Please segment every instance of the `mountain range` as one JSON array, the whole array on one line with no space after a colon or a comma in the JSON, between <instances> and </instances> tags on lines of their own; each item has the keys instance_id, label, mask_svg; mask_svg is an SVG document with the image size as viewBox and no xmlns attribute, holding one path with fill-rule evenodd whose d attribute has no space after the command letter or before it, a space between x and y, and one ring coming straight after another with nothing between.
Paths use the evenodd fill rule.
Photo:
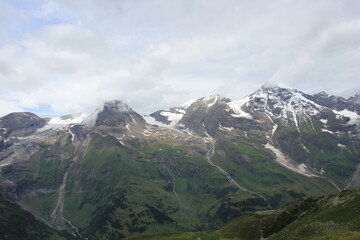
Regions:
<instances>
[{"instance_id":1,"label":"mountain range","mask_svg":"<svg viewBox=\"0 0 360 240\"><path fill-rule=\"evenodd\" d=\"M312 95L293 89L265 86L242 99L234 101L217 95L205 97L165 110L159 110L147 116L140 115L123 102L117 100L106 102L90 115L80 114L47 119L28 112L12 113L0 119L0 186L4 195L55 229L68 231L78 238L97 239L117 239L138 233L145 233L210 230L219 228L235 218L258 211L277 209L301 197L336 193L360 185L360 105L358 101L358 94L348 99L328 95L323 92Z\"/></svg>"}]
</instances>

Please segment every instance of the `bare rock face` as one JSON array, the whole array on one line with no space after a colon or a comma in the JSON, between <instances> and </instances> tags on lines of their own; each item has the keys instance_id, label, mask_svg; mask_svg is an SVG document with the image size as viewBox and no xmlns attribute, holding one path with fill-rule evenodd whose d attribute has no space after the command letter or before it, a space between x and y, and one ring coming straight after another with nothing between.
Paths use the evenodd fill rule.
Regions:
<instances>
[{"instance_id":1,"label":"bare rock face","mask_svg":"<svg viewBox=\"0 0 360 240\"><path fill-rule=\"evenodd\" d=\"M19 112L15 113L12 113L5 116L0 119L0 130L1 128L0 134L3 138L12 137L21 137L28 136L36 132L37 129L41 128L45 125L47 121L45 119L41 118L34 114L29 112Z\"/></svg>"},{"instance_id":2,"label":"bare rock face","mask_svg":"<svg viewBox=\"0 0 360 240\"><path fill-rule=\"evenodd\" d=\"M358 104L360 104L360 92L358 92L358 93L348 98L348 101Z\"/></svg>"},{"instance_id":3,"label":"bare rock face","mask_svg":"<svg viewBox=\"0 0 360 240\"><path fill-rule=\"evenodd\" d=\"M102 110L98 113L95 124L97 126L115 126L119 125L124 126L128 123L131 122L136 122L141 125L145 125L145 121L140 114L137 113L131 109L128 105L123 102L118 100L113 100L115 101L109 101L104 103Z\"/></svg>"},{"instance_id":4,"label":"bare rock face","mask_svg":"<svg viewBox=\"0 0 360 240\"><path fill-rule=\"evenodd\" d=\"M236 124L230 114L227 104L230 100L222 97L218 95L213 95L199 99L190 105L186 110L186 112L178 124L178 127L188 129L193 132L200 135L205 137L208 136L214 137L218 128L221 126L226 127L232 127Z\"/></svg>"},{"instance_id":5,"label":"bare rock face","mask_svg":"<svg viewBox=\"0 0 360 240\"><path fill-rule=\"evenodd\" d=\"M330 96L324 92L320 92L320 93L312 95L313 96L308 96L308 98L320 105L339 111L346 110L344 109L356 112L360 115L360 105L356 101L356 95L352 98L346 99L342 97L333 96L333 95ZM359 93L358 96L358 101L360 96L360 94Z\"/></svg>"},{"instance_id":6,"label":"bare rock face","mask_svg":"<svg viewBox=\"0 0 360 240\"><path fill-rule=\"evenodd\" d=\"M159 110L149 115L152 117L157 121L168 125L171 124L171 121L169 121L168 117L163 115L163 113L166 111L162 110ZM170 108L169 112L173 113L175 112L171 109Z\"/></svg>"}]
</instances>

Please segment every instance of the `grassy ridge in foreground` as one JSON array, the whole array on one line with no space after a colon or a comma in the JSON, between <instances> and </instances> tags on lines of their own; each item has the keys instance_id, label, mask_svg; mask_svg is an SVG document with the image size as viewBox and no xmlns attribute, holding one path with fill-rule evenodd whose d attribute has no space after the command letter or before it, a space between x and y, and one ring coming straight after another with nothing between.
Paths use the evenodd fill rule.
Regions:
<instances>
[{"instance_id":1,"label":"grassy ridge in foreground","mask_svg":"<svg viewBox=\"0 0 360 240\"><path fill-rule=\"evenodd\" d=\"M267 215L255 214L238 218L228 224L219 230L206 232L170 233L157 234L139 235L126 238L126 240L182 240L184 239L193 240L252 240L266 238L270 240L301 239L321 240L330 239L360 239L360 186L350 191L344 191L339 194L330 196L305 198L288 205L281 209Z\"/></svg>"}]
</instances>

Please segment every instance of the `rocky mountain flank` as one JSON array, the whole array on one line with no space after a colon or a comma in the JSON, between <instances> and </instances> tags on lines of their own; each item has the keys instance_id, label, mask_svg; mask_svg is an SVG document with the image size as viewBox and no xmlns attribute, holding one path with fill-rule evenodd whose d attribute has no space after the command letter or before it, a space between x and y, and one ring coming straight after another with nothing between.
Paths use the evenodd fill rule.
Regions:
<instances>
[{"instance_id":1,"label":"rocky mountain flank","mask_svg":"<svg viewBox=\"0 0 360 240\"><path fill-rule=\"evenodd\" d=\"M208 96L168 110L159 110L148 116L142 116L120 101L106 102L88 116L84 114L48 119L43 119L31 113L14 113L0 119L0 188L6 197L13 200L54 228L70 231L76 237L92 239L117 239L137 233L148 233L170 231L195 231L219 228L234 218L256 211L278 208L294 200L311 195L331 194L360 184L359 103L322 93L309 95L293 89L265 86L240 100L232 100L216 95Z\"/></svg>"},{"instance_id":2,"label":"rocky mountain flank","mask_svg":"<svg viewBox=\"0 0 360 240\"><path fill-rule=\"evenodd\" d=\"M354 103L360 104L360 92L358 92L358 93L348 98L348 100Z\"/></svg>"}]
</instances>

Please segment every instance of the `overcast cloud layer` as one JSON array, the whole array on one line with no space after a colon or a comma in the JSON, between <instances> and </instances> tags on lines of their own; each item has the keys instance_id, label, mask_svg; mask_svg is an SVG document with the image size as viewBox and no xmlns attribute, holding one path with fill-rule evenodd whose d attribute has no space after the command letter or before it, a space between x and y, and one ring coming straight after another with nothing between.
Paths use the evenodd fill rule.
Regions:
<instances>
[{"instance_id":1,"label":"overcast cloud layer","mask_svg":"<svg viewBox=\"0 0 360 240\"><path fill-rule=\"evenodd\" d=\"M141 113L149 113L159 109L171 107L191 99L217 93L233 99L239 99L267 83L298 89L308 93L315 93L323 90L331 94L347 97L360 90L360 1L332 0L293 0L256 1L228 0L61 0L56 1L28 0L0 0L0 116L13 111L31 110L43 114L59 114L75 112L90 112L105 100L120 99L127 101L132 108Z\"/></svg>"}]
</instances>

